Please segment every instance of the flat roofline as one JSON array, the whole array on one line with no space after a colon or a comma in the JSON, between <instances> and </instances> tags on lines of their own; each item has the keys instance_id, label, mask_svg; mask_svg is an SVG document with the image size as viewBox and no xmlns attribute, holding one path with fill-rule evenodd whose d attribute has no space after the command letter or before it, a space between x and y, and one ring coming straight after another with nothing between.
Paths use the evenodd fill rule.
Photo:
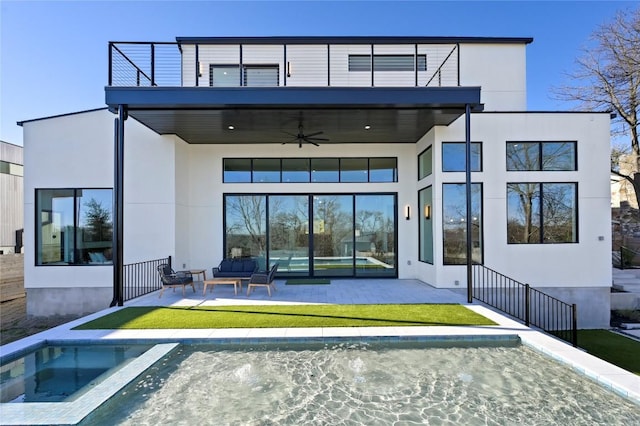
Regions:
<instances>
[{"instance_id":1,"label":"flat roofline","mask_svg":"<svg viewBox=\"0 0 640 426\"><path fill-rule=\"evenodd\" d=\"M534 41L532 37L472 37L462 36L458 37L452 36L338 36L268 36L266 37L176 37L176 41L181 44L445 44L462 43L503 44L528 44Z\"/></svg>"}]
</instances>

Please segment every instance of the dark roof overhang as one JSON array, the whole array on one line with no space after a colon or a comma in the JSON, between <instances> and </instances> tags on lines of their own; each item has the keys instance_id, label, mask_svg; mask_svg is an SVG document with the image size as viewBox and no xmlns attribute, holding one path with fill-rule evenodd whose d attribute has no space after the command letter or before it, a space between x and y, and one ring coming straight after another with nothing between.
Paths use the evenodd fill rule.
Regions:
<instances>
[{"instance_id":1,"label":"dark roof overhang","mask_svg":"<svg viewBox=\"0 0 640 426\"><path fill-rule=\"evenodd\" d=\"M434 126L450 124L465 113L465 105L470 105L473 111L481 111L480 87L268 87L237 87L227 88L205 87L105 87L106 103L113 112L121 105L127 105L129 115L160 134L176 134L188 143L198 144L235 143L280 143L290 139L289 133L296 133L301 124L306 133L321 131L330 141L325 143L414 143ZM372 127L365 131L365 125Z\"/></svg>"}]
</instances>

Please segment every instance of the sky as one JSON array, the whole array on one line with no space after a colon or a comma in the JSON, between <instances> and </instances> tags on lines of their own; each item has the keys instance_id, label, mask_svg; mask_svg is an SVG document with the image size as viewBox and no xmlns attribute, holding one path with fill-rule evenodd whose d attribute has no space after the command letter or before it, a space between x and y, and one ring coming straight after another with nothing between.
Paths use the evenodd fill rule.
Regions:
<instances>
[{"instance_id":1,"label":"sky","mask_svg":"<svg viewBox=\"0 0 640 426\"><path fill-rule=\"evenodd\" d=\"M554 99L551 89L567 82L566 74L572 70L582 48L588 46L590 34L600 25L611 20L617 11L631 10L640 6L638 1L344 1L123 1L56 1L0 0L0 140L22 146L22 129L15 122L104 107L104 87L108 81L108 41L175 41L176 36L439 36L531 37L535 40L527 48L527 110L570 110L573 106Z\"/></svg>"}]
</instances>

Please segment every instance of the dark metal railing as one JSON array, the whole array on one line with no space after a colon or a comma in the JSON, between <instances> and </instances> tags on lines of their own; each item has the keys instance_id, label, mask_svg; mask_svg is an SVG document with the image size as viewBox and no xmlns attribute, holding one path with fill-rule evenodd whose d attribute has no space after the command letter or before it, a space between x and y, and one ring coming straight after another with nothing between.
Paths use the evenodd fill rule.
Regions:
<instances>
[{"instance_id":1,"label":"dark metal railing","mask_svg":"<svg viewBox=\"0 0 640 426\"><path fill-rule=\"evenodd\" d=\"M473 264L473 298L481 301L524 322L526 326L538 327L548 333L577 346L577 313L576 304L568 304L547 294L495 271L482 265Z\"/></svg>"},{"instance_id":2,"label":"dark metal railing","mask_svg":"<svg viewBox=\"0 0 640 426\"><path fill-rule=\"evenodd\" d=\"M276 44L282 51L272 50L267 64L278 67L278 78L273 80L274 86L316 86L320 87L377 86L408 86L451 87L460 85L460 49L457 43L437 44L411 44L414 54L389 55L387 50L376 53L377 44L361 44L369 47L366 53L353 56L369 56L370 62L365 69L349 71L344 57L345 51L337 48L341 45L329 44L318 45L327 51L305 56L296 55L296 62L291 62L291 50L298 47L294 44ZM225 49L221 57L217 49L221 44L163 42L109 42L108 61L108 86L127 87L185 87L210 86L212 76L210 66L220 65L229 66L229 50ZM399 68L388 69L390 57L412 56L414 60L413 72L406 74L406 79L395 73L390 81L387 71L406 71L400 63L392 64ZM238 50L239 81L239 86L249 85L244 72L247 47L243 44L233 44ZM245 66L253 69L257 66L254 59ZM346 68L338 71L335 65L339 61ZM386 63L377 63L384 59Z\"/></svg>"},{"instance_id":3,"label":"dark metal railing","mask_svg":"<svg viewBox=\"0 0 640 426\"><path fill-rule=\"evenodd\" d=\"M162 285L157 268L160 264L169 264L171 267L171 256L164 258L123 265L124 273L124 301L130 300L161 289Z\"/></svg>"}]
</instances>

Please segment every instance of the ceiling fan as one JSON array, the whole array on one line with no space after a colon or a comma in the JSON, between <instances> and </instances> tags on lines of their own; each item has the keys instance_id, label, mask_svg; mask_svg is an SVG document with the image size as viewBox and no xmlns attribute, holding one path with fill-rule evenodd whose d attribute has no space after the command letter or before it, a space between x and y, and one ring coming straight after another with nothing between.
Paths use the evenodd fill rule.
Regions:
<instances>
[{"instance_id":1,"label":"ceiling fan","mask_svg":"<svg viewBox=\"0 0 640 426\"><path fill-rule=\"evenodd\" d=\"M294 134L287 132L283 132L293 137L293 139L282 143L283 145L288 143L297 142L300 148L302 147L302 143L305 142L309 143L315 146L320 146L317 142L326 141L330 140L327 138L317 137L325 132L320 131L308 134L304 134L303 127L301 123L298 127L298 133Z\"/></svg>"}]
</instances>

